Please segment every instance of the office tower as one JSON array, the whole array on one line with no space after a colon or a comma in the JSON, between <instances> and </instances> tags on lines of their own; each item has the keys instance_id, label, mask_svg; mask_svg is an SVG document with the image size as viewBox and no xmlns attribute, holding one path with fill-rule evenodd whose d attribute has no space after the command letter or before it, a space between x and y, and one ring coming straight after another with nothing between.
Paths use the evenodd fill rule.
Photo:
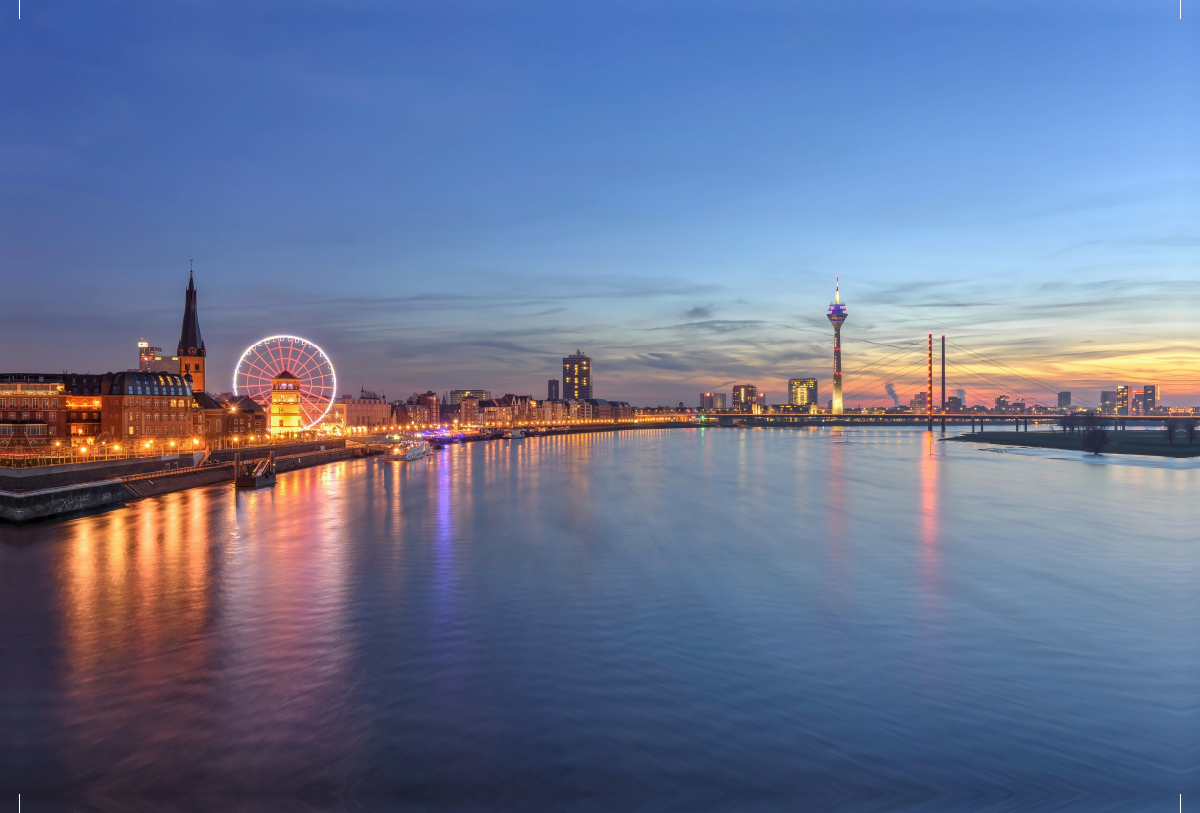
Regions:
<instances>
[{"instance_id":1,"label":"office tower","mask_svg":"<svg viewBox=\"0 0 1200 813\"><path fill-rule=\"evenodd\" d=\"M840 302L840 277L835 283L835 301L830 305L827 316L834 328L835 336L833 382L833 394L831 404L831 413L836 414L843 414L843 398L841 360L840 334L841 328L848 315L846 306Z\"/></svg>"},{"instance_id":2,"label":"office tower","mask_svg":"<svg viewBox=\"0 0 1200 813\"><path fill-rule=\"evenodd\" d=\"M1117 390L1116 413L1123 416L1130 414L1131 400L1130 388L1126 385L1119 385Z\"/></svg>"},{"instance_id":3,"label":"office tower","mask_svg":"<svg viewBox=\"0 0 1200 813\"><path fill-rule=\"evenodd\" d=\"M909 406L913 413L926 414L929 401L927 391L919 391L912 396Z\"/></svg>"},{"instance_id":4,"label":"office tower","mask_svg":"<svg viewBox=\"0 0 1200 813\"><path fill-rule=\"evenodd\" d=\"M725 393L702 393L700 396L700 409L726 409L726 397Z\"/></svg>"},{"instance_id":5,"label":"office tower","mask_svg":"<svg viewBox=\"0 0 1200 813\"><path fill-rule=\"evenodd\" d=\"M574 354L562 359L563 375L563 397L571 399L593 399L593 382L592 359L584 354L580 349Z\"/></svg>"},{"instance_id":6,"label":"office tower","mask_svg":"<svg viewBox=\"0 0 1200 813\"><path fill-rule=\"evenodd\" d=\"M163 357L161 348L151 346L143 339L138 342L139 354L139 365L136 371L143 372L168 373L174 374L179 372L179 357Z\"/></svg>"},{"instance_id":7,"label":"office tower","mask_svg":"<svg viewBox=\"0 0 1200 813\"><path fill-rule=\"evenodd\" d=\"M560 383L559 379L549 379L547 383L548 384L547 393L547 399L553 401L561 400Z\"/></svg>"},{"instance_id":8,"label":"office tower","mask_svg":"<svg viewBox=\"0 0 1200 813\"><path fill-rule=\"evenodd\" d=\"M757 401L757 389L755 385L743 384L733 386L732 399L732 407L735 411L742 412L754 412L753 408Z\"/></svg>"},{"instance_id":9,"label":"office tower","mask_svg":"<svg viewBox=\"0 0 1200 813\"><path fill-rule=\"evenodd\" d=\"M816 404L818 400L818 384L817 379L790 379L788 383L788 404L792 406L806 406Z\"/></svg>"},{"instance_id":10,"label":"office tower","mask_svg":"<svg viewBox=\"0 0 1200 813\"><path fill-rule=\"evenodd\" d=\"M963 410L963 401L958 395L952 395L947 398L946 410L951 413L960 412Z\"/></svg>"},{"instance_id":11,"label":"office tower","mask_svg":"<svg viewBox=\"0 0 1200 813\"><path fill-rule=\"evenodd\" d=\"M1118 395L1117 391L1102 391L1100 395L1100 410L1102 414L1111 415L1116 414L1116 408Z\"/></svg>"},{"instance_id":12,"label":"office tower","mask_svg":"<svg viewBox=\"0 0 1200 813\"><path fill-rule=\"evenodd\" d=\"M998 411L1006 411L1010 406L1010 398L1006 395L996 397L995 402L995 409Z\"/></svg>"},{"instance_id":13,"label":"office tower","mask_svg":"<svg viewBox=\"0 0 1200 813\"><path fill-rule=\"evenodd\" d=\"M1058 408L1063 409L1071 408L1071 401L1072 397L1071 392L1068 391L1058 392L1057 401Z\"/></svg>"},{"instance_id":14,"label":"office tower","mask_svg":"<svg viewBox=\"0 0 1200 813\"><path fill-rule=\"evenodd\" d=\"M490 391L479 389L458 389L449 391L449 405L453 406L461 403L462 399L470 397L481 401L491 399Z\"/></svg>"},{"instance_id":15,"label":"office tower","mask_svg":"<svg viewBox=\"0 0 1200 813\"><path fill-rule=\"evenodd\" d=\"M189 283L185 297L185 308L177 354L179 361L178 371L186 380L190 380L192 393L205 392L205 364L206 350L198 325L197 302L197 291L194 285L193 274L189 270Z\"/></svg>"},{"instance_id":16,"label":"office tower","mask_svg":"<svg viewBox=\"0 0 1200 813\"><path fill-rule=\"evenodd\" d=\"M1150 415L1160 405L1161 393L1158 385L1143 385L1143 412Z\"/></svg>"}]
</instances>

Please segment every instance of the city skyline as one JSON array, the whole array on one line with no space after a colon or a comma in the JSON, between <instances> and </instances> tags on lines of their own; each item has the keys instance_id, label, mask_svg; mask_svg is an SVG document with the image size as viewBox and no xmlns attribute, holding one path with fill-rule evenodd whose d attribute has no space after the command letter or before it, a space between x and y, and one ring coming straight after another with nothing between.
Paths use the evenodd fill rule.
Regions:
<instances>
[{"instance_id":1,"label":"city skyline","mask_svg":"<svg viewBox=\"0 0 1200 813\"><path fill-rule=\"evenodd\" d=\"M1197 110L1187 102L1196 25L1142 4L1066 5L1056 12L1020 3L966 10L936 2L921 14L869 3L870 14L798 9L619 19L595 9L481 17L465 30L452 12L369 6L353 12L304 5L287 21L249 12L235 33L216 24L223 10L38 9L0 30L0 63L23 80L5 87L6 196L2 247L20 309L4 317L0 368L81 371L125 370L135 341L171 349L178 329L177 284L193 258L202 302L209 379L229 381L238 353L261 337L303 329L339 360L345 378L396 393L473 386L540 394L565 353L582 346L597 361L597 397L669 404L750 381L782 403L788 378L816 377L829 392L828 285L840 274L856 310L842 347L849 407L855 371L931 331L1006 362L1018 371L1090 401L1121 384L1159 383L1168 406L1200 403L1200 352L1193 337L1197 294ZM968 396L972 403L1023 389L1015 376Z\"/></svg>"}]
</instances>

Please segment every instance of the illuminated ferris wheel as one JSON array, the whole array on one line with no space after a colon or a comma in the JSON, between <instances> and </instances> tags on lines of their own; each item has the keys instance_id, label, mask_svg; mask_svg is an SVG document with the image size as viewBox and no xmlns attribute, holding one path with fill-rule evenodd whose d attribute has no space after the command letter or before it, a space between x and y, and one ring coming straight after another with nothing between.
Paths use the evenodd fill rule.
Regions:
<instances>
[{"instance_id":1,"label":"illuminated ferris wheel","mask_svg":"<svg viewBox=\"0 0 1200 813\"><path fill-rule=\"evenodd\" d=\"M319 346L302 338L290 336L272 336L252 345L242 355L234 372L233 395L247 395L265 408L270 404L273 378L285 371L299 379L304 429L310 429L322 420L331 407L336 392L336 379L332 364Z\"/></svg>"}]
</instances>

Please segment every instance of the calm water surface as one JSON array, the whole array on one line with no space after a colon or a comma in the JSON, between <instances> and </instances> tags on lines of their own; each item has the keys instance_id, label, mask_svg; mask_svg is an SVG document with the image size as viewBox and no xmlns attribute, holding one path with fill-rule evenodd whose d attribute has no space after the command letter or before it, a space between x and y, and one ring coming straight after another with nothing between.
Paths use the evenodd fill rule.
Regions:
<instances>
[{"instance_id":1,"label":"calm water surface","mask_svg":"<svg viewBox=\"0 0 1200 813\"><path fill-rule=\"evenodd\" d=\"M25 810L569 809L904 810L1176 810L1180 793L1200 806L1198 470L991 453L910 430L709 430L656 431L471 444L416 463L353 461L281 475L275 488L236 496L228 486L191 490L64 522L0 528L0 791L25 794Z\"/></svg>"}]
</instances>

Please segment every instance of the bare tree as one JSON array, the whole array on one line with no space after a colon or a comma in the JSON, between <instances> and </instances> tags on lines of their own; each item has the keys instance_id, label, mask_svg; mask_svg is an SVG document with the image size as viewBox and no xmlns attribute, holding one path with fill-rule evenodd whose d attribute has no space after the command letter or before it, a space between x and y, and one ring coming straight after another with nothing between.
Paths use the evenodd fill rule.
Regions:
<instances>
[{"instance_id":1,"label":"bare tree","mask_svg":"<svg viewBox=\"0 0 1200 813\"><path fill-rule=\"evenodd\" d=\"M1108 434L1103 427L1103 423L1100 417L1094 413L1090 412L1079 416L1079 424L1081 428L1081 449L1099 455L1108 444L1109 438Z\"/></svg>"},{"instance_id":2,"label":"bare tree","mask_svg":"<svg viewBox=\"0 0 1200 813\"><path fill-rule=\"evenodd\" d=\"M1165 435L1169 445L1173 445L1173 440L1180 428L1178 421L1168 420L1165 423Z\"/></svg>"}]
</instances>

